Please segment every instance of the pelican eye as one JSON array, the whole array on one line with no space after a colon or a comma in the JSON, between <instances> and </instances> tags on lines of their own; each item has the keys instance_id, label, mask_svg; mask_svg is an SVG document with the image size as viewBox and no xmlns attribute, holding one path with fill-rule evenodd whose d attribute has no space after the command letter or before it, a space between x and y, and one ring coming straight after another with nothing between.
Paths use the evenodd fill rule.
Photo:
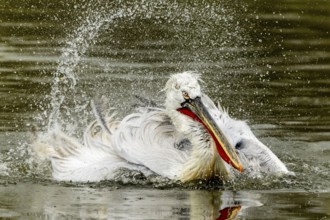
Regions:
<instances>
[{"instance_id":1,"label":"pelican eye","mask_svg":"<svg viewBox=\"0 0 330 220\"><path fill-rule=\"evenodd\" d=\"M236 142L235 149L240 150L243 148L243 144L242 141L239 141L237 144Z\"/></svg>"},{"instance_id":2,"label":"pelican eye","mask_svg":"<svg viewBox=\"0 0 330 220\"><path fill-rule=\"evenodd\" d=\"M188 93L184 91L183 90L182 94L185 100L189 100L190 98Z\"/></svg>"}]
</instances>

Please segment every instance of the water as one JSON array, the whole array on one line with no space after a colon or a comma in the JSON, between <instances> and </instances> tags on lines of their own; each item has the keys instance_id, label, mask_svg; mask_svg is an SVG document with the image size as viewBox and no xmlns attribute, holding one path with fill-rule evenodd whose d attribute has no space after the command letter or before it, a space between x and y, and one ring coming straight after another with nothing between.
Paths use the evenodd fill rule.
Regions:
<instances>
[{"instance_id":1,"label":"water","mask_svg":"<svg viewBox=\"0 0 330 220\"><path fill-rule=\"evenodd\" d=\"M329 1L249 1L231 1L190 3L169 1L104 3L100 2L45 2L33 1L1 1L0 6L0 93L2 100L0 104L0 217L12 219L58 218L161 219L175 218L210 219L219 217L219 211L229 207L238 207L238 219L325 219L330 217L330 161L330 113L330 66ZM186 70L196 70L202 73L205 91L215 100L219 100L234 117L248 120L256 135L266 144L296 173L296 177L252 179L242 178L232 183L208 183L202 182L184 185L158 178L146 179L137 174L126 172L118 181L85 184L57 183L52 180L49 164L36 158L29 146L35 135L47 134L50 130L62 130L80 139L84 127L93 117L88 103L91 98L100 98L105 108L117 107L120 116L129 114L139 102L133 95L146 96L161 105L163 96L160 91L169 74Z\"/></svg>"}]
</instances>

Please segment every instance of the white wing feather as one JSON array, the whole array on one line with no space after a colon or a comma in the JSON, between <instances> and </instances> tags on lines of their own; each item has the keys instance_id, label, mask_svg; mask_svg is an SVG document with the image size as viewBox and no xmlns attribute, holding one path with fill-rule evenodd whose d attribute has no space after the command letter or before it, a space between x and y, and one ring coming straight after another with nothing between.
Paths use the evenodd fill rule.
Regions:
<instances>
[{"instance_id":1,"label":"white wing feather","mask_svg":"<svg viewBox=\"0 0 330 220\"><path fill-rule=\"evenodd\" d=\"M180 149L175 148L175 144L181 141L183 138L179 136L170 120L163 110L154 108L146 109L138 113L132 114L124 118L122 122L118 126L117 130L112 136L112 146L121 157L134 164L140 164L147 167L154 172L158 174L172 179L178 177L181 172L181 168L188 158L189 152L178 150Z\"/></svg>"},{"instance_id":2,"label":"white wing feather","mask_svg":"<svg viewBox=\"0 0 330 220\"><path fill-rule=\"evenodd\" d=\"M56 180L67 181L77 181L81 182L92 181L97 181L114 178L118 169L123 168L140 171L147 175L154 173L173 179L179 176L182 166L186 161L190 152L180 150L175 147L183 138L176 135L174 127L162 109L146 109L140 112L129 115L120 122L112 121L112 117L105 118L107 129L102 129L102 126L96 121L92 122L87 128L84 135L84 144L79 143L76 139L68 136L62 132L58 132L48 136L48 139L44 139L44 143L34 143L35 146L39 144L43 148L43 152L51 159L53 170L53 176Z\"/></svg>"},{"instance_id":3,"label":"white wing feather","mask_svg":"<svg viewBox=\"0 0 330 220\"><path fill-rule=\"evenodd\" d=\"M80 144L77 140L61 132L50 135L46 141L48 144L42 143L43 148L48 147L47 154L51 161L53 170L53 175L54 179L62 181L74 181L78 182L97 181L108 179L114 179L116 172L119 168L124 168L141 171L146 175L150 175L152 172L145 167L129 163L125 160L113 152L106 144L102 143L101 136L92 136L91 129L95 124L93 122L85 134L85 145ZM41 143L34 143L35 146Z\"/></svg>"}]
</instances>

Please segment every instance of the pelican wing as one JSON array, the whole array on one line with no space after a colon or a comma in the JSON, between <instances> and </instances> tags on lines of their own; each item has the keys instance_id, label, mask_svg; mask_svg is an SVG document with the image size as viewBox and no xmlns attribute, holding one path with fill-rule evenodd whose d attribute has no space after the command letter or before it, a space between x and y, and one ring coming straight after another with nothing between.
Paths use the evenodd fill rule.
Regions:
<instances>
[{"instance_id":1,"label":"pelican wing","mask_svg":"<svg viewBox=\"0 0 330 220\"><path fill-rule=\"evenodd\" d=\"M84 145L80 143L74 138L68 136L62 132L53 133L44 138L42 143L37 141L33 143L34 150L40 154L47 157L51 160L53 170L52 174L54 179L62 181L74 181L78 182L97 181L108 179L113 179L117 173L115 172L120 168L124 168L141 171L146 175L150 175L152 172L145 167L130 163L120 157L114 152L106 144L102 143L102 137L98 134L92 134L95 122L90 125L86 131Z\"/></svg>"},{"instance_id":2,"label":"pelican wing","mask_svg":"<svg viewBox=\"0 0 330 220\"><path fill-rule=\"evenodd\" d=\"M53 177L58 180L65 181L78 181L82 182L91 181L97 181L114 178L118 169L123 168L140 171L147 175L154 173L173 179L177 179L182 170L182 166L186 161L190 154L191 148L189 141L176 132L175 128L168 117L162 109L150 108L145 108L144 110L127 116L120 122L114 121L112 117L103 119L99 114L97 120L92 122L85 131L83 144L74 138L68 136L62 132L57 132L44 139L44 143L35 143L35 150L42 149L43 153L51 159L53 170Z\"/></svg>"},{"instance_id":3,"label":"pelican wing","mask_svg":"<svg viewBox=\"0 0 330 220\"><path fill-rule=\"evenodd\" d=\"M158 174L172 179L178 177L182 170L182 166L186 162L190 152L189 144L186 139L177 132L169 117L166 115L164 110L156 108L145 108L137 113L132 114L124 118L118 125L116 131L112 134L111 139L112 142L111 147L118 155L131 163L142 165Z\"/></svg>"}]
</instances>

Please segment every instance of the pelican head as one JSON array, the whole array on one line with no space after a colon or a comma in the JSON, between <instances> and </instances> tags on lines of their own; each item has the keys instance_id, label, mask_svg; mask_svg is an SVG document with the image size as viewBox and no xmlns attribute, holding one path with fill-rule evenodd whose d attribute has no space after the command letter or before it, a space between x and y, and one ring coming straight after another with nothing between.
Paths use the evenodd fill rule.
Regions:
<instances>
[{"instance_id":1,"label":"pelican head","mask_svg":"<svg viewBox=\"0 0 330 220\"><path fill-rule=\"evenodd\" d=\"M211 100L206 95L202 93L199 83L199 75L191 72L183 72L185 73L176 74L171 77L166 84L165 88L166 94L166 100L165 105L169 115L177 129L189 138L193 146L203 144L205 148L210 148L214 147L222 159L224 161L241 172L243 171L243 167L235 151L235 148L230 143L221 128L219 119L220 113ZM205 149L206 154L212 152L212 149ZM213 155L208 159L217 158ZM205 139L205 133L207 133L207 137ZM197 158L202 158L202 154ZM204 138L204 142L200 140Z\"/></svg>"}]
</instances>

